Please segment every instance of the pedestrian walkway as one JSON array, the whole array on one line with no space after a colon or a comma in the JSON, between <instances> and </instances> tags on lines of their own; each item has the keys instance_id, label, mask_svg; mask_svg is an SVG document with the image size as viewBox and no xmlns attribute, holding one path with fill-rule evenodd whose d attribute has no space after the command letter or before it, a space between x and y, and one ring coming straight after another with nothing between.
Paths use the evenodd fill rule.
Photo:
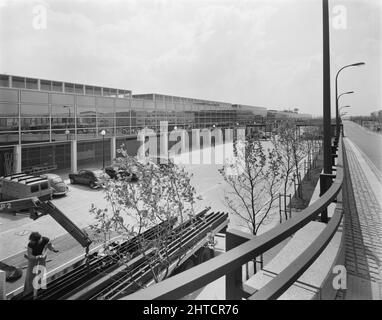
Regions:
<instances>
[{"instance_id":1,"label":"pedestrian walkway","mask_svg":"<svg viewBox=\"0 0 382 320\"><path fill-rule=\"evenodd\" d=\"M346 187L348 200L345 204L345 230L346 240L345 238L346 252L345 263L348 274L347 292L344 298L349 300L358 299L371 299L378 300L382 299L382 205L381 200L382 184L382 180L377 171L372 166L366 155L353 143L349 139L345 138L346 159L350 175L346 180Z\"/></svg>"}]
</instances>

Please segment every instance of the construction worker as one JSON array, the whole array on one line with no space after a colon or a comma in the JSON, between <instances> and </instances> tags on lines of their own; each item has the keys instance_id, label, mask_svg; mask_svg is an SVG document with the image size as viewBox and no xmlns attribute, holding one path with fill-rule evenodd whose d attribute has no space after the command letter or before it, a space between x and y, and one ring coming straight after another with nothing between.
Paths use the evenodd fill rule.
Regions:
<instances>
[{"instance_id":1,"label":"construction worker","mask_svg":"<svg viewBox=\"0 0 382 320\"><path fill-rule=\"evenodd\" d=\"M46 275L46 258L48 249L56 253L60 252L54 248L49 238L41 236L41 234L37 232L32 232L29 237L29 241L27 249L27 254L23 256L28 260L28 264L25 281L24 290L24 296L32 292L36 295L38 288L34 288L33 281L36 275L43 273L42 276Z\"/></svg>"}]
</instances>

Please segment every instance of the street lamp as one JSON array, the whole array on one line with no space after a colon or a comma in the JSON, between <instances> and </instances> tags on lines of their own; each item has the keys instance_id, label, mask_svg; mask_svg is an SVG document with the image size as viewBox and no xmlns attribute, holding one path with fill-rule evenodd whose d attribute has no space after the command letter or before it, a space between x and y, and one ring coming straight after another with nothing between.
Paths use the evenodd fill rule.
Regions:
<instances>
[{"instance_id":1,"label":"street lamp","mask_svg":"<svg viewBox=\"0 0 382 320\"><path fill-rule=\"evenodd\" d=\"M365 62L361 62L357 63L351 64L341 67L338 71L335 78L335 87L336 105L336 125L337 135L339 131L339 119L338 102L339 97L338 94L338 77L340 72L344 69L350 67L354 67L358 66L365 65Z\"/></svg>"},{"instance_id":2,"label":"street lamp","mask_svg":"<svg viewBox=\"0 0 382 320\"><path fill-rule=\"evenodd\" d=\"M67 141L70 133L70 132L67 128L65 131L65 132L67 139Z\"/></svg>"},{"instance_id":3,"label":"street lamp","mask_svg":"<svg viewBox=\"0 0 382 320\"><path fill-rule=\"evenodd\" d=\"M344 108L348 108L352 106L348 105L347 106L343 106L339 108L339 112L340 111Z\"/></svg>"},{"instance_id":4,"label":"street lamp","mask_svg":"<svg viewBox=\"0 0 382 320\"><path fill-rule=\"evenodd\" d=\"M103 130L99 133L102 135L102 151L103 167L103 171L105 168L105 159L104 144L104 140L106 132L107 131Z\"/></svg>"}]
</instances>

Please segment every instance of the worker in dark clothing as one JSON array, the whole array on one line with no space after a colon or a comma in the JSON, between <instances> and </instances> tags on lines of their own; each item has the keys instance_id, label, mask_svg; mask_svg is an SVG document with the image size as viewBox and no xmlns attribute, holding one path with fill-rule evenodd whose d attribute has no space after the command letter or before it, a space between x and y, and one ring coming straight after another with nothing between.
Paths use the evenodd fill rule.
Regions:
<instances>
[{"instance_id":1,"label":"worker in dark clothing","mask_svg":"<svg viewBox=\"0 0 382 320\"><path fill-rule=\"evenodd\" d=\"M33 287L33 282L34 278L40 271L35 269L45 270L46 273L46 258L48 249L56 253L60 252L54 248L49 238L41 236L39 232L32 232L29 238L29 241L27 249L27 253L25 257L28 261L28 266L26 274L24 289L24 295L31 293L29 292L37 291L37 289Z\"/></svg>"}]
</instances>

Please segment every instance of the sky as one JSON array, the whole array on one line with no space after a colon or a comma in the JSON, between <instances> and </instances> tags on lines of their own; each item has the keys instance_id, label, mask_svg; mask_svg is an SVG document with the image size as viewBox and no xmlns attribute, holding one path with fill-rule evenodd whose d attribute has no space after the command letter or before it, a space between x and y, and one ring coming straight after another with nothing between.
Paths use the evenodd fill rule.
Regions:
<instances>
[{"instance_id":1,"label":"sky","mask_svg":"<svg viewBox=\"0 0 382 320\"><path fill-rule=\"evenodd\" d=\"M258 106L279 110L299 108L299 112L322 116L322 0L110 0L11 0L0 0L0 73L126 89L131 89L135 93L158 93ZM382 50L381 32L382 0L329 0L332 89L332 114L335 106L334 80L336 72L344 65L362 61L366 66L348 68L342 71L339 77L339 93L352 90L356 93L341 97L340 106L351 105L346 109L349 115L367 115L382 108L381 98Z\"/></svg>"}]
</instances>

